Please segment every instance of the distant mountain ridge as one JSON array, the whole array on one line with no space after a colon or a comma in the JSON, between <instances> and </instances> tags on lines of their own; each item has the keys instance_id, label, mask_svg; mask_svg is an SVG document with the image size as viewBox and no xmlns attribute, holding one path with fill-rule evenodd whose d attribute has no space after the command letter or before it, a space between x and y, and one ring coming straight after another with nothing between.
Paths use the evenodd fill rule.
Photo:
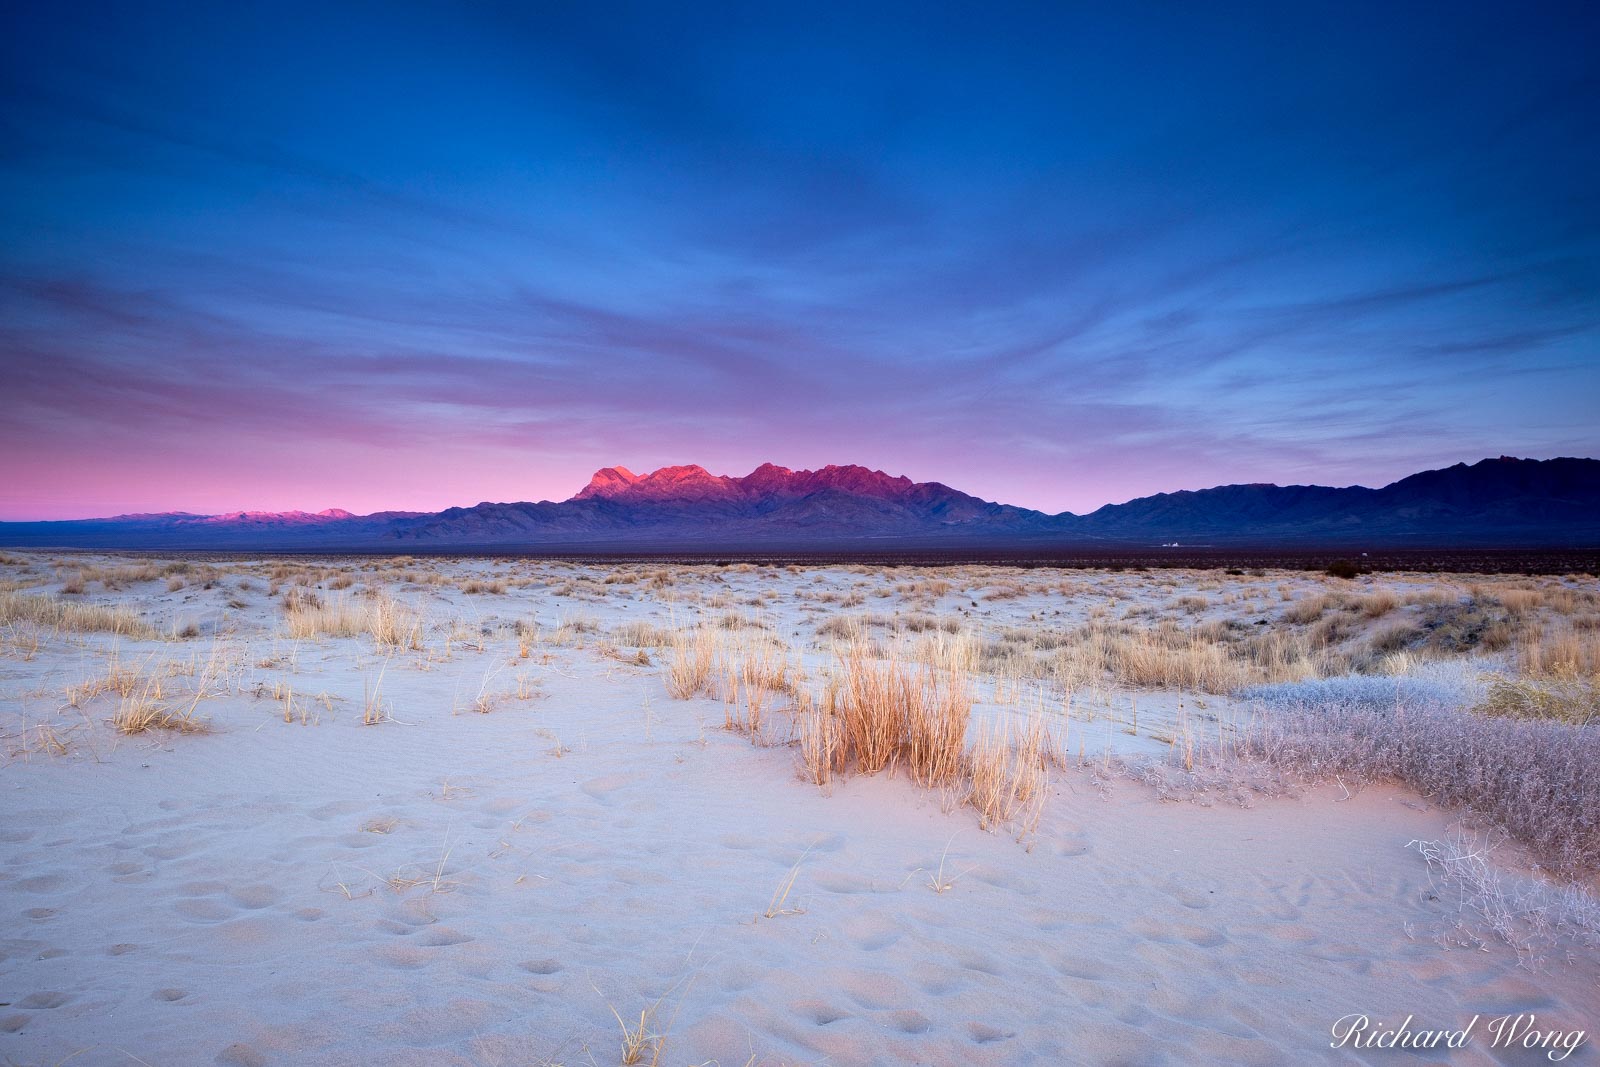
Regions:
<instances>
[{"instance_id":1,"label":"distant mountain ridge","mask_svg":"<svg viewBox=\"0 0 1600 1067\"><path fill-rule=\"evenodd\" d=\"M986 501L937 482L916 482L852 464L799 471L767 463L741 478L714 474L697 465L669 466L640 476L621 466L602 468L575 496L560 502L483 503L434 513L384 512L361 516L337 508L315 513L144 514L59 522L0 523L0 545L11 547L394 550L560 546L580 550L586 546L689 549L772 544L837 548L870 544L876 548L994 545L1011 547L1205 545L1534 547L1600 545L1600 459L1530 460L1504 456L1415 474L1380 488L1245 484L1158 494L1080 514L1053 514Z\"/></svg>"}]
</instances>

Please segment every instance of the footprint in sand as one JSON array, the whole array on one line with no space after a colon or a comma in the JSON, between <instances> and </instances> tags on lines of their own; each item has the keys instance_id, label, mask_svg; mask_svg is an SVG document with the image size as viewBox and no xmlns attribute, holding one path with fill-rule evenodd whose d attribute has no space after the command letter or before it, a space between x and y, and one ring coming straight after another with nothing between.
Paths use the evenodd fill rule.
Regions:
<instances>
[{"instance_id":1,"label":"footprint in sand","mask_svg":"<svg viewBox=\"0 0 1600 1067\"><path fill-rule=\"evenodd\" d=\"M445 947L467 943L476 940L471 936L448 927L441 926L427 930L419 940L422 945L429 947Z\"/></svg>"},{"instance_id":2,"label":"footprint in sand","mask_svg":"<svg viewBox=\"0 0 1600 1067\"><path fill-rule=\"evenodd\" d=\"M1087 981L1097 982L1107 980L1110 976L1110 971L1101 960L1066 954L1049 953L1045 957L1047 961L1056 971L1064 976Z\"/></svg>"},{"instance_id":3,"label":"footprint in sand","mask_svg":"<svg viewBox=\"0 0 1600 1067\"><path fill-rule=\"evenodd\" d=\"M265 1067L268 1061L264 1055L255 1049L247 1045L237 1043L227 1047L217 1055L215 1062L220 1067Z\"/></svg>"},{"instance_id":4,"label":"footprint in sand","mask_svg":"<svg viewBox=\"0 0 1600 1067\"><path fill-rule=\"evenodd\" d=\"M858 972L850 976L840 987L840 991L859 1007L869 1011L879 1011L894 1010L915 998L908 986L897 977L880 972Z\"/></svg>"},{"instance_id":5,"label":"footprint in sand","mask_svg":"<svg viewBox=\"0 0 1600 1067\"><path fill-rule=\"evenodd\" d=\"M918 1011L909 1009L902 1009L888 1014L887 1019L889 1025L903 1033L910 1034L919 1034L924 1033L930 1029L932 1025L928 1018Z\"/></svg>"},{"instance_id":6,"label":"footprint in sand","mask_svg":"<svg viewBox=\"0 0 1600 1067\"><path fill-rule=\"evenodd\" d=\"M1206 910L1215 904L1215 891L1207 887L1172 879L1167 882L1160 888L1183 906L1195 910Z\"/></svg>"},{"instance_id":7,"label":"footprint in sand","mask_svg":"<svg viewBox=\"0 0 1600 1067\"><path fill-rule=\"evenodd\" d=\"M277 888L269 885L251 885L233 888L228 891L228 896L241 907L250 910L258 910L270 907L279 902L284 895Z\"/></svg>"},{"instance_id":8,"label":"footprint in sand","mask_svg":"<svg viewBox=\"0 0 1600 1067\"><path fill-rule=\"evenodd\" d=\"M790 1004L790 1011L797 1017L818 1026L826 1026L837 1021L851 1017L849 1013L819 1000L801 1000Z\"/></svg>"},{"instance_id":9,"label":"footprint in sand","mask_svg":"<svg viewBox=\"0 0 1600 1067\"><path fill-rule=\"evenodd\" d=\"M307 813L311 819L320 822L325 822L341 816L355 814L363 810L366 805L353 801L337 801L312 809Z\"/></svg>"},{"instance_id":10,"label":"footprint in sand","mask_svg":"<svg viewBox=\"0 0 1600 1067\"><path fill-rule=\"evenodd\" d=\"M1039 893L1039 884L1031 879L997 867L977 867L970 871L968 876L975 881L979 882L1024 896L1033 896Z\"/></svg>"},{"instance_id":11,"label":"footprint in sand","mask_svg":"<svg viewBox=\"0 0 1600 1067\"><path fill-rule=\"evenodd\" d=\"M14 887L24 891L38 893L51 893L61 890L67 883L63 876L51 874L22 879L13 883Z\"/></svg>"},{"instance_id":12,"label":"footprint in sand","mask_svg":"<svg viewBox=\"0 0 1600 1067\"><path fill-rule=\"evenodd\" d=\"M804 842L805 847L812 853L833 853L842 850L849 842L845 835L837 833L825 834L819 833L812 836Z\"/></svg>"},{"instance_id":13,"label":"footprint in sand","mask_svg":"<svg viewBox=\"0 0 1600 1067\"><path fill-rule=\"evenodd\" d=\"M917 984L924 994L934 997L945 997L959 992L969 984L964 971L947 968L939 965L924 965L914 970Z\"/></svg>"},{"instance_id":14,"label":"footprint in sand","mask_svg":"<svg viewBox=\"0 0 1600 1067\"><path fill-rule=\"evenodd\" d=\"M427 966L434 957L422 948L406 945L397 946L383 946L373 950L373 955L381 962L392 968L400 970L414 970Z\"/></svg>"},{"instance_id":15,"label":"footprint in sand","mask_svg":"<svg viewBox=\"0 0 1600 1067\"><path fill-rule=\"evenodd\" d=\"M1004 975L1004 967L994 958L982 953L971 951L959 951L953 955L956 964L965 970L1000 977Z\"/></svg>"},{"instance_id":16,"label":"footprint in sand","mask_svg":"<svg viewBox=\"0 0 1600 1067\"><path fill-rule=\"evenodd\" d=\"M873 952L881 950L894 944L904 936L898 924L884 917L870 914L847 919L842 931L845 938L851 942L861 951Z\"/></svg>"},{"instance_id":17,"label":"footprint in sand","mask_svg":"<svg viewBox=\"0 0 1600 1067\"><path fill-rule=\"evenodd\" d=\"M617 803L613 795L631 782L628 777L620 775L613 775L592 779L581 784L580 790L603 805L611 806Z\"/></svg>"},{"instance_id":18,"label":"footprint in sand","mask_svg":"<svg viewBox=\"0 0 1600 1067\"><path fill-rule=\"evenodd\" d=\"M974 1021L967 1024L966 1029L971 1040L976 1044L983 1045L1011 1039L1016 1035L1012 1032L1006 1032L986 1024Z\"/></svg>"},{"instance_id":19,"label":"footprint in sand","mask_svg":"<svg viewBox=\"0 0 1600 1067\"><path fill-rule=\"evenodd\" d=\"M32 1010L48 1010L57 1008L70 1002L72 998L67 993L56 991L42 991L30 994L22 999L17 1006L21 1008Z\"/></svg>"},{"instance_id":20,"label":"footprint in sand","mask_svg":"<svg viewBox=\"0 0 1600 1067\"><path fill-rule=\"evenodd\" d=\"M867 894L877 891L874 883L869 879L853 872L830 870L820 870L813 873L811 880L813 885L825 892L844 895Z\"/></svg>"},{"instance_id":21,"label":"footprint in sand","mask_svg":"<svg viewBox=\"0 0 1600 1067\"><path fill-rule=\"evenodd\" d=\"M223 922L234 917L235 908L214 899L201 897L181 900L173 908L186 920L194 923L213 924Z\"/></svg>"},{"instance_id":22,"label":"footprint in sand","mask_svg":"<svg viewBox=\"0 0 1600 1067\"><path fill-rule=\"evenodd\" d=\"M518 966L527 973L543 976L553 975L564 969L561 961L551 958L524 961Z\"/></svg>"},{"instance_id":23,"label":"footprint in sand","mask_svg":"<svg viewBox=\"0 0 1600 1067\"><path fill-rule=\"evenodd\" d=\"M747 991L758 985L765 973L761 968L738 963L727 966L721 973L719 984L721 989L726 992L735 993Z\"/></svg>"}]
</instances>

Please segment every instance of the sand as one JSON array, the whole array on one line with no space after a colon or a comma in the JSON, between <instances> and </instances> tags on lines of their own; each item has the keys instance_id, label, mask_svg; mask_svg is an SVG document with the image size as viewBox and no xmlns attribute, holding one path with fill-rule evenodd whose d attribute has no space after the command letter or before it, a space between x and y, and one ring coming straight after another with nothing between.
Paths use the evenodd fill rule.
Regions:
<instances>
[{"instance_id":1,"label":"sand","mask_svg":"<svg viewBox=\"0 0 1600 1067\"><path fill-rule=\"evenodd\" d=\"M11 635L0 668L0 708L10 754L0 773L0 1058L16 1064L617 1064L626 1028L641 1021L663 1064L1266 1064L1322 1062L1547 1062L1544 1052L1490 1050L1486 1035L1456 1052L1330 1049L1330 1027L1349 1013L1436 1028L1522 1012L1570 1031L1600 1023L1600 964L1589 954L1527 966L1509 946L1449 944L1459 905L1408 842L1446 837L1456 817L1398 789L1322 786L1239 806L1164 802L1138 781L1097 782L1093 766L1055 771L1033 832L984 832L970 811L897 775L846 778L825 792L797 778L795 750L778 731L763 745L723 729L720 701L668 697L658 648L644 666L603 640L622 621L679 622L714 610L685 596L631 585L587 600L552 592L582 571L468 562L438 568L539 576L498 596L414 583L390 589L429 617L428 652L384 652L367 636L289 641L264 579L166 592L159 581L86 596L198 624L197 639L132 641L99 634ZM120 735L108 727L114 694L63 707L65 687L120 663L197 662L169 688L193 686L213 653L227 663L198 704L209 733ZM802 611L794 590L885 582L845 570L730 573L716 591L736 604L767 588L779 593L756 613L816 665L827 661L812 632L826 612ZM1108 689L1080 699L1140 703L1141 736L1110 720L1075 725L1088 744L1158 752L1150 725L1196 695ZM1052 611L1048 595L979 602L990 619ZM391 721L362 725L363 704L379 678ZM507 623L521 617L542 625L525 660ZM66 751L37 745L39 724L52 724ZM271 686L292 685L290 723ZM1566 1062L1594 1062L1592 1039ZM882 597L857 610L893 609Z\"/></svg>"}]
</instances>

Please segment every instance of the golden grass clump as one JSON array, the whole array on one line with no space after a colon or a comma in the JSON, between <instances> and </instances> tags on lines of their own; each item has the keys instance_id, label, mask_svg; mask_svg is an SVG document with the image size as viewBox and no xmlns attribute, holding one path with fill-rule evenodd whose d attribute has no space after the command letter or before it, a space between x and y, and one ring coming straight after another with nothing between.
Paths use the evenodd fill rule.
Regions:
<instances>
[{"instance_id":1,"label":"golden grass clump","mask_svg":"<svg viewBox=\"0 0 1600 1067\"><path fill-rule=\"evenodd\" d=\"M1515 663L1523 676L1565 679L1600 679L1600 633L1592 629L1580 629L1570 625L1525 629L1515 642Z\"/></svg>"},{"instance_id":2,"label":"golden grass clump","mask_svg":"<svg viewBox=\"0 0 1600 1067\"><path fill-rule=\"evenodd\" d=\"M1342 602L1341 598L1331 594L1323 594L1294 600L1285 607L1282 616L1283 621L1292 625L1307 625L1318 621L1331 609L1336 609Z\"/></svg>"},{"instance_id":3,"label":"golden grass clump","mask_svg":"<svg viewBox=\"0 0 1600 1067\"><path fill-rule=\"evenodd\" d=\"M168 730L184 733L204 733L210 730L209 724L194 715L199 696L186 707L177 707L167 702L160 678L149 678L139 687L124 695L112 720L113 727L125 734L134 735L156 730Z\"/></svg>"},{"instance_id":4,"label":"golden grass clump","mask_svg":"<svg viewBox=\"0 0 1600 1067\"><path fill-rule=\"evenodd\" d=\"M1388 590L1379 590L1362 598L1357 604L1357 608L1364 617L1371 619L1381 618L1399 607L1399 598L1392 592Z\"/></svg>"},{"instance_id":5,"label":"golden grass clump","mask_svg":"<svg viewBox=\"0 0 1600 1067\"><path fill-rule=\"evenodd\" d=\"M1018 825L1020 837L1037 826L1044 802L1046 782L1045 767L1048 756L1048 735L1042 718L1035 717L1017 731L1008 723L992 723L979 727L968 759L970 779L966 802L977 811L981 827L990 831L1009 825Z\"/></svg>"},{"instance_id":6,"label":"golden grass clump","mask_svg":"<svg viewBox=\"0 0 1600 1067\"><path fill-rule=\"evenodd\" d=\"M915 782L927 786L946 785L961 776L966 735L973 704L970 668L974 656L968 638L941 635L923 640L914 652L902 644L889 655L879 658L870 644L857 640L839 648L835 687L830 699L816 706L813 713L833 715L837 724L805 728L812 737L833 737L832 762L839 770L852 763L861 773L870 774L903 764Z\"/></svg>"},{"instance_id":7,"label":"golden grass clump","mask_svg":"<svg viewBox=\"0 0 1600 1067\"><path fill-rule=\"evenodd\" d=\"M705 628L696 628L686 632L680 631L674 636L668 661L666 679L669 694L676 699L689 699L707 688L718 654L719 644L716 632Z\"/></svg>"},{"instance_id":8,"label":"golden grass clump","mask_svg":"<svg viewBox=\"0 0 1600 1067\"><path fill-rule=\"evenodd\" d=\"M462 592L468 595L503 595L507 592L508 586L506 581L496 579L488 580L470 579L463 582L460 587Z\"/></svg>"},{"instance_id":9,"label":"golden grass clump","mask_svg":"<svg viewBox=\"0 0 1600 1067\"><path fill-rule=\"evenodd\" d=\"M792 691L793 682L786 648L779 641L761 633L744 633L732 638L725 637L720 643L720 656L712 679L713 683L720 682L720 695L724 703L725 728L755 734L761 731L765 714L774 697Z\"/></svg>"},{"instance_id":10,"label":"golden grass clump","mask_svg":"<svg viewBox=\"0 0 1600 1067\"><path fill-rule=\"evenodd\" d=\"M363 605L341 598L325 604L312 594L293 593L285 595L284 606L288 635L296 641L320 636L349 637L370 634L380 645L418 650L422 648L422 621L420 613L388 597L378 596Z\"/></svg>"},{"instance_id":11,"label":"golden grass clump","mask_svg":"<svg viewBox=\"0 0 1600 1067\"><path fill-rule=\"evenodd\" d=\"M623 646L638 648L665 648L674 646L676 637L674 631L643 621L631 621L614 628L611 636L616 643Z\"/></svg>"},{"instance_id":12,"label":"golden grass clump","mask_svg":"<svg viewBox=\"0 0 1600 1067\"><path fill-rule=\"evenodd\" d=\"M795 673L785 645L761 629L727 630L704 626L674 633L667 664L666 681L669 693L674 699L687 699L702 693L721 698L725 707L725 728L753 734L759 733L774 697L794 692Z\"/></svg>"}]
</instances>

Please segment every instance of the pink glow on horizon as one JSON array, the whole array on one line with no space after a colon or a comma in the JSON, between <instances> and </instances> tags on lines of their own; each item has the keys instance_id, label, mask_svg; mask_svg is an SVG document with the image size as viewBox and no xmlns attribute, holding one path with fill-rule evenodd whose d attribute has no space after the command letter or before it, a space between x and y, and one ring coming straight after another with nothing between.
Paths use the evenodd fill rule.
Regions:
<instances>
[{"instance_id":1,"label":"pink glow on horizon","mask_svg":"<svg viewBox=\"0 0 1600 1067\"><path fill-rule=\"evenodd\" d=\"M225 447L176 465L169 454L162 457L65 453L38 457L0 487L0 521L32 521L93 518L135 513L184 512L209 515L236 512L315 512L336 507L359 515L383 510L431 512L488 501L565 500L580 491L599 467L618 465L643 473L675 463L699 463L715 474L743 476L770 458L718 463L683 455L642 461L634 455L597 460L566 457L535 464L513 451L476 448L397 450L350 447L336 454L307 442L247 457ZM1020 469L963 474L956 462L943 470L937 461L906 465L830 455L807 463L779 455L769 461L797 469L855 462L915 481L939 481L977 497L1052 513L1068 510L1080 513L1156 492L1202 488L1231 481L1291 481L1280 474L1226 477L1222 482L1198 468L1125 475L1095 464L1068 485L1047 483ZM1346 479L1331 479L1323 484L1352 484Z\"/></svg>"}]
</instances>

